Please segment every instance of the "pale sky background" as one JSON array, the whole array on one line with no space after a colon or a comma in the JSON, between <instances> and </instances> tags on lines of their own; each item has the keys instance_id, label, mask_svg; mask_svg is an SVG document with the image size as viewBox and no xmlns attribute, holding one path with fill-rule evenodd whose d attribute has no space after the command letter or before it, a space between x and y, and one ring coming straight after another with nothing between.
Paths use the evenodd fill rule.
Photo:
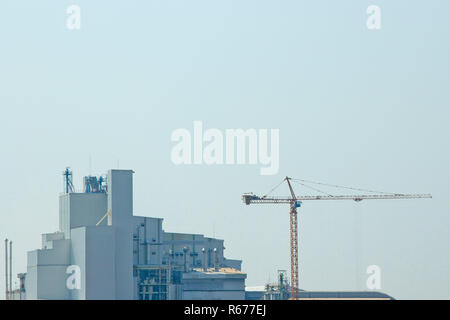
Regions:
<instances>
[{"instance_id":1,"label":"pale sky background","mask_svg":"<svg viewBox=\"0 0 450 320\"><path fill-rule=\"evenodd\" d=\"M82 175L104 173L111 168L135 169L134 214L164 218L165 231L200 233L225 239L226 257L242 259L249 287L275 280L278 268L289 270L289 226L288 207L279 205L245 206L240 199L242 192L264 193L286 176L399 193L433 193L433 199L367 201L357 204L353 202L305 202L300 210L300 287L309 290L364 290L367 266L375 264L382 268L381 291L400 299L423 298L450 299L450 146L450 0L395 1L203 0L96 1L80 0L2 0L0 6L0 140L1 144L0 207L0 298L4 298L4 237L14 241L14 273L26 271L26 251L41 248L40 234L58 230L58 195L62 190L62 172L67 165L72 167L77 188L82 189ZM193 120L203 120L205 128L280 128L280 170L277 176L259 176L259 166L174 166L170 159L172 131L178 128L192 129ZM382 7L382 29L374 32L366 28L366 8L373 3ZM82 7L81 31L66 30L66 8L73 3ZM289 195L286 186L279 194Z\"/></svg>"}]
</instances>

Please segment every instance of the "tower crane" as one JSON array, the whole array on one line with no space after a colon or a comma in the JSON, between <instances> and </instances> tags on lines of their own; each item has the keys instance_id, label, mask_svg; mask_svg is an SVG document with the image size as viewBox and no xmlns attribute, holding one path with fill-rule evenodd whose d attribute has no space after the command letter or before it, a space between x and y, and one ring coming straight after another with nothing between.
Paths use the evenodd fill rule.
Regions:
<instances>
[{"instance_id":1,"label":"tower crane","mask_svg":"<svg viewBox=\"0 0 450 320\"><path fill-rule=\"evenodd\" d=\"M255 204L290 204L290 209L289 213L290 219L290 247L291 269L291 298L297 298L299 290L298 261L298 232L297 209L301 206L302 201L311 200L352 200L358 202L367 199L403 199L426 198L432 198L431 194L403 194L380 192L375 191L329 184L299 179L294 179L287 176L267 194L261 197L257 196L252 193L247 193L243 194L242 199L246 205ZM332 187L343 188L352 190L370 192L379 194L357 195L332 195L310 186L305 183L310 183ZM324 194L325 195L309 195L299 196L294 193L291 182L296 182L304 186ZM283 182L287 183L290 193L290 197L269 197L269 194L279 187Z\"/></svg>"}]
</instances>

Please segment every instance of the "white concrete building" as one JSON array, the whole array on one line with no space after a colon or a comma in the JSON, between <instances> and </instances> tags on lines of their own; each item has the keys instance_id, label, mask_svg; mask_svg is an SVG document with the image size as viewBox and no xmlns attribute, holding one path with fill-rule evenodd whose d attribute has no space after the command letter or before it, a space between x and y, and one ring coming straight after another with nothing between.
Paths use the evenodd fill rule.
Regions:
<instances>
[{"instance_id":1,"label":"white concrete building","mask_svg":"<svg viewBox=\"0 0 450 320\"><path fill-rule=\"evenodd\" d=\"M133 170L110 170L105 178L85 177L85 193L74 193L70 178L71 172L66 170L66 192L59 197L59 231L42 235L42 248L28 253L27 273L23 274L25 297L31 299L211 299L212 297L234 299L245 299L245 274L241 272L241 260L225 259L223 240L210 238L197 234L167 233L162 228L163 219L133 216ZM220 272L199 272L197 268L214 268L222 268ZM202 288L195 293L193 288Z\"/></svg>"}]
</instances>

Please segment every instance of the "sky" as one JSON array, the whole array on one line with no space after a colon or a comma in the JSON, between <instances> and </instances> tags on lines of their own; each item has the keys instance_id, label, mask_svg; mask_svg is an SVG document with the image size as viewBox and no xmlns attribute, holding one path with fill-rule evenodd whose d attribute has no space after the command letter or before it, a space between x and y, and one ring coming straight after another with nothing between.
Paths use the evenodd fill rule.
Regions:
<instances>
[{"instance_id":1,"label":"sky","mask_svg":"<svg viewBox=\"0 0 450 320\"><path fill-rule=\"evenodd\" d=\"M75 188L81 189L83 175L101 175L111 168L134 169L134 214L164 218L163 227L168 232L199 233L224 239L227 258L242 259L248 287L276 281L277 270L289 270L289 208L281 205L244 206L240 198L244 191L262 195L286 176L397 193L432 193L433 199L361 201L305 201L299 211L299 250L300 288L308 290L366 290L367 266L376 265L381 269L381 291L400 299L450 299L450 146L450 2L446 0L421 1L353 0L302 1L294 0L191 0L107 1L67 0L61 1L3 0L0 4L0 168L0 239L11 238L14 246L14 273L26 272L26 252L41 247L40 234L58 230L58 195L63 189L62 171L69 165L73 170ZM260 165L175 165L171 160L171 133L182 127L192 132L194 121L202 121L205 129L279 129L280 168L276 175L260 175ZM66 9L73 4L81 8L81 29L68 30ZM368 30L366 8L376 4L381 9L381 29ZM286 185L281 185L277 195L289 195ZM4 297L4 281L0 281L0 299ZM4 267L1 263L0 276L4 280ZM309 192L295 186L297 193Z\"/></svg>"}]
</instances>

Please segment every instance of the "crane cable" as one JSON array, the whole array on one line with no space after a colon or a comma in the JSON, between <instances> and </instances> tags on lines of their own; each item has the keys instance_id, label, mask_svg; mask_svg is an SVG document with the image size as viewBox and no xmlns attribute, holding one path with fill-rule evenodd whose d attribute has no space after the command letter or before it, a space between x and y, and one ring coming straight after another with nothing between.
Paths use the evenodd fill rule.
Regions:
<instances>
[{"instance_id":1,"label":"crane cable","mask_svg":"<svg viewBox=\"0 0 450 320\"><path fill-rule=\"evenodd\" d=\"M286 180L284 179L274 187L262 197L264 199L265 198L276 189Z\"/></svg>"},{"instance_id":2,"label":"crane cable","mask_svg":"<svg viewBox=\"0 0 450 320\"><path fill-rule=\"evenodd\" d=\"M296 183L305 187L313 190L324 194L331 197L334 197L334 195L332 195L319 189L309 186L293 179L291 180Z\"/></svg>"},{"instance_id":3,"label":"crane cable","mask_svg":"<svg viewBox=\"0 0 450 320\"><path fill-rule=\"evenodd\" d=\"M387 194L391 195L395 195L395 193L392 193L372 190L359 188L350 187L331 184L302 179L291 178L290 180L296 183L305 187L321 193L331 197L335 196L326 192L306 184L304 183L310 183L320 185L337 188L342 188L357 191L361 191L375 193ZM279 187L286 179L283 179L265 194L262 198L263 199L265 198Z\"/></svg>"},{"instance_id":4,"label":"crane cable","mask_svg":"<svg viewBox=\"0 0 450 320\"><path fill-rule=\"evenodd\" d=\"M299 181L316 184L332 187L339 188L350 189L348 190L362 191L375 193L379 193L386 194L395 195L395 193L386 192L370 190L369 189L365 189L349 187L336 185L319 182L312 181L308 180L300 179L295 179L293 178L290 180L299 182Z\"/></svg>"}]
</instances>

